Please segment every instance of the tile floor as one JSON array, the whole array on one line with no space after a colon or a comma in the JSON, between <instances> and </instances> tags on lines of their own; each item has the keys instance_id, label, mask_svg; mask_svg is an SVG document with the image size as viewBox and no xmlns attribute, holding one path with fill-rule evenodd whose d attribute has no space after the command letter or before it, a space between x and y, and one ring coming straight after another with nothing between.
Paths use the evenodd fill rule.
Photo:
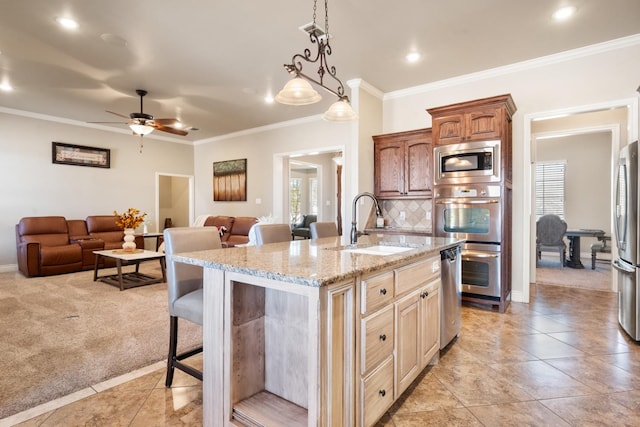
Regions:
<instances>
[{"instance_id":1,"label":"tile floor","mask_svg":"<svg viewBox=\"0 0 640 427\"><path fill-rule=\"evenodd\" d=\"M506 313L502 314L479 307L467 306L463 307L463 329L460 337L444 351L438 364L426 370L379 422L379 426L543 426L572 426L597 425L640 426L640 345L633 343L617 325L617 298L615 293L539 285L532 287L532 302L528 304L512 303ZM105 384L94 387L89 396L55 409L56 404L18 415L25 421L16 425L24 426L198 426L202 424L202 396L200 383L177 371L174 388L164 388L164 367L158 365L149 368L147 373L118 385ZM15 418L0 422L9 423L22 420Z\"/></svg>"}]
</instances>

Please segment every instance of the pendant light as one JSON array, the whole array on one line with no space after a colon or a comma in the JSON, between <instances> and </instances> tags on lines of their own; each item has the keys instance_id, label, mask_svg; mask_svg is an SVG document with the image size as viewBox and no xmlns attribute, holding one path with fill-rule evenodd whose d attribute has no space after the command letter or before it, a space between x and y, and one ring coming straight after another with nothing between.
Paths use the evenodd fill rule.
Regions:
<instances>
[{"instance_id":1,"label":"pendant light","mask_svg":"<svg viewBox=\"0 0 640 427\"><path fill-rule=\"evenodd\" d=\"M328 18L328 0L325 0L325 27L324 31L316 25L316 18L317 0L314 0L313 19L312 25L305 29L309 34L311 43L317 45L318 50L314 58L309 49L305 49L304 54L295 54L290 64L284 64L285 69L294 76L284 87L275 98L278 103L289 105L307 105L321 101L321 95L312 87L311 83L315 84L338 97L337 101L330 106L323 118L330 121L341 121L354 120L359 118L352 108L348 97L345 93L344 85L337 76L335 67L327 65L327 56L331 54ZM312 78L303 72L303 62L310 64L318 64L317 73L319 80ZM333 89L324 84L325 75L331 78L337 83L337 88Z\"/></svg>"}]
</instances>

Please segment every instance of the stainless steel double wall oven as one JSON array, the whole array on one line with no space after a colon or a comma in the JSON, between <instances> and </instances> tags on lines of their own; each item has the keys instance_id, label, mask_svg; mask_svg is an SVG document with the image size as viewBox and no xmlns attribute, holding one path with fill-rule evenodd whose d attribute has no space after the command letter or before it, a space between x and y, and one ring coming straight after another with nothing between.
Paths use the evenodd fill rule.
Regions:
<instances>
[{"instance_id":1,"label":"stainless steel double wall oven","mask_svg":"<svg viewBox=\"0 0 640 427\"><path fill-rule=\"evenodd\" d=\"M500 141L492 140L439 146L434 149L435 182L434 191L434 235L440 237L456 237L467 241L462 246L462 293L498 300L501 296L501 268L502 212L500 164L499 158L500 148Z\"/></svg>"}]
</instances>

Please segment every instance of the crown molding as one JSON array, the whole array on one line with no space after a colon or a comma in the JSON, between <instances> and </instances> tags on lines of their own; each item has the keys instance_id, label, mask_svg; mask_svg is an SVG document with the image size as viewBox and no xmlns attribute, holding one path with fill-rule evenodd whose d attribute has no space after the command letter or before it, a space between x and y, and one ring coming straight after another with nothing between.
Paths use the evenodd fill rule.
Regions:
<instances>
[{"instance_id":1,"label":"crown molding","mask_svg":"<svg viewBox=\"0 0 640 427\"><path fill-rule=\"evenodd\" d=\"M10 108L0 106L0 113L4 113L24 117L52 122L104 131L122 134L125 135L132 136L132 132L127 129L122 129L98 124L90 123L59 117ZM143 137L146 140L152 139L191 145L192 145L192 141L186 141L181 139L159 135L155 133L151 133Z\"/></svg>"},{"instance_id":2,"label":"crown molding","mask_svg":"<svg viewBox=\"0 0 640 427\"><path fill-rule=\"evenodd\" d=\"M640 33L634 35L621 38L610 41L587 46L550 55L490 69L408 88L386 93L383 99L388 100L419 94L439 89L456 86L467 83L474 82L490 78L560 63L633 46L640 44Z\"/></svg>"}]
</instances>

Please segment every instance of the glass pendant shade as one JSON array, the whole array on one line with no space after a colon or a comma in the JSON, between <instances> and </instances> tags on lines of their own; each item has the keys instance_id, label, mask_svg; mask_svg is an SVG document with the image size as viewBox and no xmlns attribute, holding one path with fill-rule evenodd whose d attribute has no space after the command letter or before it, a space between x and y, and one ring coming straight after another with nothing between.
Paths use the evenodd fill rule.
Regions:
<instances>
[{"instance_id":1,"label":"glass pendant shade","mask_svg":"<svg viewBox=\"0 0 640 427\"><path fill-rule=\"evenodd\" d=\"M324 113L323 118L328 121L346 121L355 120L359 117L352 108L349 102L344 99L340 99L332 104L328 110Z\"/></svg>"},{"instance_id":2,"label":"glass pendant shade","mask_svg":"<svg viewBox=\"0 0 640 427\"><path fill-rule=\"evenodd\" d=\"M276 101L282 104L291 105L306 105L315 103L321 100L320 94L314 89L312 87L309 82L299 77L296 77L285 84L284 88L279 92L275 98Z\"/></svg>"},{"instance_id":3,"label":"glass pendant shade","mask_svg":"<svg viewBox=\"0 0 640 427\"><path fill-rule=\"evenodd\" d=\"M131 130L135 133L139 135L146 135L152 132L155 129L151 126L139 124L130 124L129 126Z\"/></svg>"}]
</instances>

